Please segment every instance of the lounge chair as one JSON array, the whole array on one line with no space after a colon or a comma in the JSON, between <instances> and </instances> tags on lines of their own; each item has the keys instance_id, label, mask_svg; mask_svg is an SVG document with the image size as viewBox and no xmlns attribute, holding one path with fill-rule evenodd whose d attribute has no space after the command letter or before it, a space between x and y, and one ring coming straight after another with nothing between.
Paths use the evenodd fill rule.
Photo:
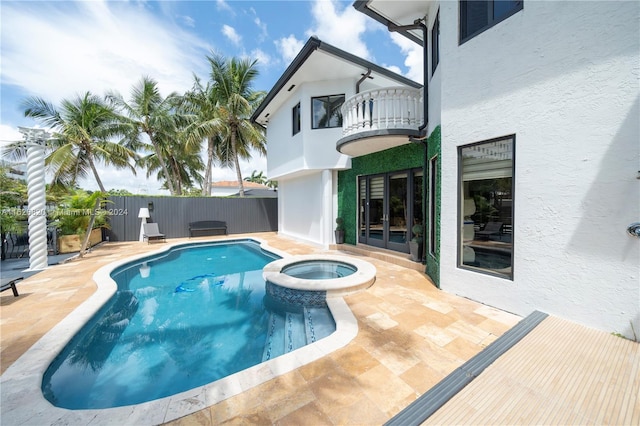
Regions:
<instances>
[{"instance_id":1,"label":"lounge chair","mask_svg":"<svg viewBox=\"0 0 640 426\"><path fill-rule=\"evenodd\" d=\"M475 237L481 237L484 239L488 239L494 235L500 235L502 231L503 223L501 222L488 222L482 230L475 233Z\"/></svg>"},{"instance_id":2,"label":"lounge chair","mask_svg":"<svg viewBox=\"0 0 640 426\"><path fill-rule=\"evenodd\" d=\"M149 244L152 240L157 241L166 241L165 235L159 232L158 223L143 223L143 240L146 240Z\"/></svg>"},{"instance_id":3,"label":"lounge chair","mask_svg":"<svg viewBox=\"0 0 640 426\"><path fill-rule=\"evenodd\" d=\"M18 297L19 295L18 290L17 292L16 282L17 282L23 279L25 277L20 277L16 278L3 278L1 281L1 286L0 291L4 291L10 288L11 288L13 293L14 297Z\"/></svg>"}]
</instances>

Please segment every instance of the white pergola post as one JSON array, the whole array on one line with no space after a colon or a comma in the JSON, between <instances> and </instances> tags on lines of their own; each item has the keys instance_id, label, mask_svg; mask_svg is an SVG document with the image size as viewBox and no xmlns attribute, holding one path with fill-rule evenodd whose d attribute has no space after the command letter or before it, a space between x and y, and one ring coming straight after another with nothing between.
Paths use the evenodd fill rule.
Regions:
<instances>
[{"instance_id":1,"label":"white pergola post","mask_svg":"<svg viewBox=\"0 0 640 426\"><path fill-rule=\"evenodd\" d=\"M48 265L47 252L47 245L45 179L45 143L49 135L42 129L19 127L19 131L25 136L27 150L27 179L28 201L28 224L29 246L29 271L36 271L45 269Z\"/></svg>"}]
</instances>

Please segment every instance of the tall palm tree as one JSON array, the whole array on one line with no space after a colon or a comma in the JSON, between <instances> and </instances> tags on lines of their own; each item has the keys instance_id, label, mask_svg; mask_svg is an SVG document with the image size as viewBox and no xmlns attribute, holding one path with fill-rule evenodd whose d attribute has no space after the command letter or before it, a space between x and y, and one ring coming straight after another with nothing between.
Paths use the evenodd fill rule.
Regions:
<instances>
[{"instance_id":1,"label":"tall palm tree","mask_svg":"<svg viewBox=\"0 0 640 426\"><path fill-rule=\"evenodd\" d=\"M242 176L239 164L239 158L250 158L252 149L263 155L266 153L265 136L261 127L251 122L249 118L266 94L261 91L254 91L252 85L258 74L256 66L257 60L252 61L234 58L227 59L219 55L207 56L211 66L211 80L213 84L212 90L217 102L217 114L220 121L219 134L222 144L218 148L219 155L218 157L222 164L235 168L239 185L239 196L244 198L244 189Z\"/></svg>"},{"instance_id":2,"label":"tall palm tree","mask_svg":"<svg viewBox=\"0 0 640 426\"><path fill-rule=\"evenodd\" d=\"M62 100L60 109L39 97L29 98L23 102L25 116L33 118L54 132L47 143L48 154L45 161L48 166L52 166L54 175L54 184L61 184L65 186L74 186L79 178L85 177L91 172L101 192L107 192L96 168L96 162L119 168L129 168L136 174L132 162L137 157L134 151L110 139L124 131L117 123L113 111L100 97L88 92L71 100ZM24 150L15 150L16 155L24 154Z\"/></svg>"},{"instance_id":3,"label":"tall palm tree","mask_svg":"<svg viewBox=\"0 0 640 426\"><path fill-rule=\"evenodd\" d=\"M191 90L184 94L182 101L181 108L188 113L195 117L186 130L192 142L206 141L207 151L207 160L202 187L202 196L211 196L211 186L212 168L216 153L216 146L219 142L219 130L221 127L221 121L218 115L218 99L210 81L204 86L197 76L194 76L194 84Z\"/></svg>"},{"instance_id":4,"label":"tall palm tree","mask_svg":"<svg viewBox=\"0 0 640 426\"><path fill-rule=\"evenodd\" d=\"M176 137L176 143L168 144L162 144L161 148L163 155L167 160L167 167L171 175L177 195L182 195L186 189L190 189L194 187L194 183L201 184L202 179L200 173L204 167L202 160L199 155L200 147L186 142L187 135L185 131L180 131ZM147 178L155 172L159 181L164 181L164 186L168 188L168 184L164 178L162 170L156 155L153 153L140 159L140 164L147 169Z\"/></svg>"},{"instance_id":5,"label":"tall palm tree","mask_svg":"<svg viewBox=\"0 0 640 426\"><path fill-rule=\"evenodd\" d=\"M178 195L175 182L170 172L164 153L163 147L175 140L174 136L177 134L180 117L176 113L175 107L179 98L174 92L165 98L160 94L156 81L145 75L132 89L130 101L126 102L119 93L110 92L106 97L124 114L120 116L121 123L129 128L126 137L130 147L140 146L143 142L143 135L147 136L155 153L171 195Z\"/></svg>"},{"instance_id":6,"label":"tall palm tree","mask_svg":"<svg viewBox=\"0 0 640 426\"><path fill-rule=\"evenodd\" d=\"M48 152L44 163L53 167L54 183L66 186L75 186L79 177L86 177L91 171L102 194L106 190L96 167L96 162L120 168L130 168L135 175L133 164L137 156L133 150L109 139L122 133L123 129L118 125L112 108L98 96L88 92L71 100L63 99L59 108L37 96L24 101L25 116L33 118L45 126L50 128L53 133L46 148ZM100 206L100 197L97 197L80 252L80 257L85 252L94 222L97 210ZM20 149L13 151L19 156L26 151Z\"/></svg>"}]
</instances>

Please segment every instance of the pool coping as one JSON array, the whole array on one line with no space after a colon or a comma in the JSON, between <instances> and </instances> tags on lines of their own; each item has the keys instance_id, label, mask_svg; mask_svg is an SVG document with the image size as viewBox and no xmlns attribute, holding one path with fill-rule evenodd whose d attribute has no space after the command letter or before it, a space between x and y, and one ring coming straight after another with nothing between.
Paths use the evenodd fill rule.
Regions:
<instances>
[{"instance_id":1,"label":"pool coping","mask_svg":"<svg viewBox=\"0 0 640 426\"><path fill-rule=\"evenodd\" d=\"M289 289L308 291L326 291L327 298L339 296L345 296L370 287L375 282L376 268L369 262L343 255L327 254L314 254L312 255L295 255L276 260L266 265L263 270L263 276L264 280ZM357 269L353 274L338 278L322 279L306 279L290 276L282 272L284 268L309 261L318 261L344 263L353 266Z\"/></svg>"},{"instance_id":2,"label":"pool coping","mask_svg":"<svg viewBox=\"0 0 640 426\"><path fill-rule=\"evenodd\" d=\"M336 323L336 331L329 336L316 342L205 385L170 396L139 404L103 409L72 410L56 407L44 398L41 388L42 380L46 369L72 338L115 293L118 287L109 274L115 269L129 263L166 252L178 246L196 245L237 241L253 241L259 243L261 248L284 258L292 257L287 253L269 246L265 241L258 238L230 238L211 241L169 243L160 249L113 262L99 268L93 275L98 290L41 338L8 368L0 378L2 420L13 425L30 424L124 424L154 425L174 420L193 413L222 401L321 358L345 346L355 338L358 332L357 320L342 297L329 297L326 301Z\"/></svg>"}]
</instances>

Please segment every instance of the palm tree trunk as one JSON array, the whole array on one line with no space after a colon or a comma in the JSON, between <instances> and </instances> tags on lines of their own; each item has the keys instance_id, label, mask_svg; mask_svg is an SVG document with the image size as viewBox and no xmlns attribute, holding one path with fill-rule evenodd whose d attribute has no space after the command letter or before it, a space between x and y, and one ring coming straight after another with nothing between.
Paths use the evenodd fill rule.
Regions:
<instances>
[{"instance_id":1,"label":"palm tree trunk","mask_svg":"<svg viewBox=\"0 0 640 426\"><path fill-rule=\"evenodd\" d=\"M100 197L98 197L95 204L91 214L90 220L80 250L79 257L83 256L88 245L96 215L98 209L101 201ZM106 193L104 186L99 176L92 157L90 152L87 150L88 156L88 161L100 190L102 193Z\"/></svg>"},{"instance_id":2,"label":"palm tree trunk","mask_svg":"<svg viewBox=\"0 0 640 426\"><path fill-rule=\"evenodd\" d=\"M211 181L213 153L213 138L209 136L208 140L207 153L207 164L204 181L202 193L203 196L211 196Z\"/></svg>"},{"instance_id":3,"label":"palm tree trunk","mask_svg":"<svg viewBox=\"0 0 640 426\"><path fill-rule=\"evenodd\" d=\"M171 195L176 195L175 187L171 178L171 175L168 170L165 161L158 143L154 140L152 132L147 132L151 142L154 147L158 161L162 168L165 179Z\"/></svg>"},{"instance_id":4,"label":"palm tree trunk","mask_svg":"<svg viewBox=\"0 0 640 426\"><path fill-rule=\"evenodd\" d=\"M236 148L236 129L232 126L231 139L231 146L236 172L238 182L239 186L239 195L242 199L245 196L244 191L244 187L240 168L238 156Z\"/></svg>"},{"instance_id":5,"label":"palm tree trunk","mask_svg":"<svg viewBox=\"0 0 640 426\"><path fill-rule=\"evenodd\" d=\"M101 199L98 197L96 200L88 226L87 230L84 237L83 242L81 246L79 254L79 258L82 258L86 251L91 234L92 229L95 222L96 212L100 205Z\"/></svg>"}]
</instances>

